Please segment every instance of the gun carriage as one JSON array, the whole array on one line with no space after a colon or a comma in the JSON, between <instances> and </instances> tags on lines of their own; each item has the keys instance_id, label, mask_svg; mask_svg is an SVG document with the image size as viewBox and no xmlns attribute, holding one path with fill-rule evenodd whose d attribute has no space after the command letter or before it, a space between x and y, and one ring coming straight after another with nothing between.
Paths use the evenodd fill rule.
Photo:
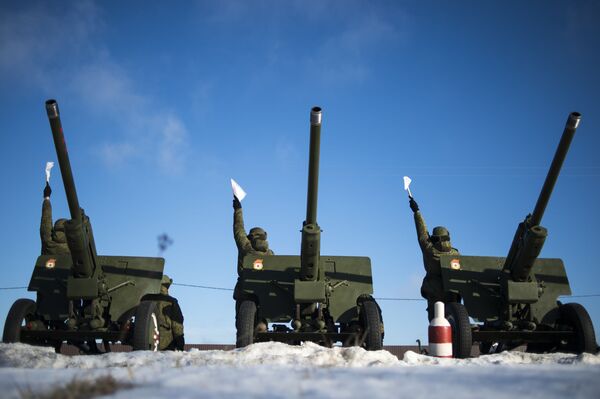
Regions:
<instances>
[{"instance_id":1,"label":"gun carriage","mask_svg":"<svg viewBox=\"0 0 600 399\"><path fill-rule=\"evenodd\" d=\"M239 282L243 298L239 303L236 319L236 347L242 347L259 341L279 341L293 344L303 341L311 341L330 346L337 342L347 345L362 346L369 350L377 350L382 348L383 334L383 323L379 306L371 295L373 293L371 263L369 257L343 256L325 256L320 254L321 230L317 222L317 206L322 110L315 106L311 111L309 163L306 218L303 223L300 256L276 255L261 256L245 255L243 262L243 271ZM256 329L259 324L271 327L264 330Z\"/></svg>"},{"instance_id":2,"label":"gun carriage","mask_svg":"<svg viewBox=\"0 0 600 399\"><path fill-rule=\"evenodd\" d=\"M28 290L36 293L36 300L21 298L13 304L6 318L3 335L3 342L21 342L39 345L54 346L58 351L63 342L77 345L82 352L99 352L96 341L103 341L105 350L110 350L109 342L119 342L133 346L133 350L157 350L159 341L156 302L144 298L150 294L159 294L164 265L164 258L121 256L103 256L97 255L90 219L80 207L65 141L57 101L48 99L46 106L71 217L65 224L65 233L70 254L42 255L37 258Z\"/></svg>"},{"instance_id":3,"label":"gun carriage","mask_svg":"<svg viewBox=\"0 0 600 399\"><path fill-rule=\"evenodd\" d=\"M440 257L444 290L460 295L464 304L450 302L446 306L446 315L453 328L453 349L455 357L470 357L472 342L480 342L480 353L490 353L526 344L529 352L544 352L563 351L596 353L597 347L594 330L590 317L584 307L576 303L563 304L558 300L558 296L571 295L571 290L562 259L538 258L548 233L540 224L570 144L580 121L581 115L575 112L569 115L564 131L532 214L528 214L518 226L507 257L444 255ZM481 324L470 326L469 317Z\"/></svg>"}]
</instances>

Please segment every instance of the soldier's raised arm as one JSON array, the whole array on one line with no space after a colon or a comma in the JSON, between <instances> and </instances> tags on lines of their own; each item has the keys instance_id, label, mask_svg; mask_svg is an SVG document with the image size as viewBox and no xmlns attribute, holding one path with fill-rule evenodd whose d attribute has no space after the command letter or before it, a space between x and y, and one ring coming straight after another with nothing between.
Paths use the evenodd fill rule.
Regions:
<instances>
[{"instance_id":1,"label":"soldier's raised arm","mask_svg":"<svg viewBox=\"0 0 600 399\"><path fill-rule=\"evenodd\" d=\"M426 250L430 246L432 245L429 239L429 235L426 224L423 217L419 210L419 207L414 198L410 197L409 203L410 207L414 214L414 218L417 234L418 241L420 246L422 250Z\"/></svg>"},{"instance_id":2,"label":"soldier's raised arm","mask_svg":"<svg viewBox=\"0 0 600 399\"><path fill-rule=\"evenodd\" d=\"M45 251L46 245L51 239L52 227L52 208L50 200L51 191L52 191L48 183L46 183L43 194L44 198L42 206L42 211L40 227L40 235L42 243L42 253Z\"/></svg>"},{"instance_id":3,"label":"soldier's raised arm","mask_svg":"<svg viewBox=\"0 0 600 399\"><path fill-rule=\"evenodd\" d=\"M245 230L241 202L234 195L233 206L234 210L233 229L234 239L239 251L248 251L252 249L250 241L247 237L247 234Z\"/></svg>"}]
</instances>

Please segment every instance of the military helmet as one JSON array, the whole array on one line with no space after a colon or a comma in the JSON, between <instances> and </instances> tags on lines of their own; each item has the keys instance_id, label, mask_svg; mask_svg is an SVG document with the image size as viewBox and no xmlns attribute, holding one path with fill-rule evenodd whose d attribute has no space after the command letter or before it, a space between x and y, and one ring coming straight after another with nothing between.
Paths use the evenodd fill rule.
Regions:
<instances>
[{"instance_id":1,"label":"military helmet","mask_svg":"<svg viewBox=\"0 0 600 399\"><path fill-rule=\"evenodd\" d=\"M446 227L440 226L435 226L433 230L430 238L432 242L445 241L450 241L450 236L449 232Z\"/></svg>"},{"instance_id":2,"label":"military helmet","mask_svg":"<svg viewBox=\"0 0 600 399\"><path fill-rule=\"evenodd\" d=\"M252 227L249 232L248 237L256 237L264 239L268 238L267 237L267 232L263 229L259 227Z\"/></svg>"},{"instance_id":3,"label":"military helmet","mask_svg":"<svg viewBox=\"0 0 600 399\"><path fill-rule=\"evenodd\" d=\"M173 281L168 275L164 274L163 273L162 282L161 280L161 285L166 286L164 287L169 288Z\"/></svg>"}]
</instances>

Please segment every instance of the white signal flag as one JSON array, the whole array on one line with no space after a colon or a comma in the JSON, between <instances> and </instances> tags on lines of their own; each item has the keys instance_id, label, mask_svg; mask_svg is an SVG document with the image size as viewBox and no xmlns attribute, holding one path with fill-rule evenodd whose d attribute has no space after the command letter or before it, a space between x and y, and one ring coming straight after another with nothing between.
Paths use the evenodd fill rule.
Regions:
<instances>
[{"instance_id":1,"label":"white signal flag","mask_svg":"<svg viewBox=\"0 0 600 399\"><path fill-rule=\"evenodd\" d=\"M46 164L45 171L46 177L46 181L49 182L51 173L51 170L54 166L54 162L47 162Z\"/></svg>"},{"instance_id":2,"label":"white signal flag","mask_svg":"<svg viewBox=\"0 0 600 399\"><path fill-rule=\"evenodd\" d=\"M409 196L412 198L412 194L409 187L412 181L410 177L406 176L403 177L404 181L404 188L407 192L408 191Z\"/></svg>"},{"instance_id":3,"label":"white signal flag","mask_svg":"<svg viewBox=\"0 0 600 399\"><path fill-rule=\"evenodd\" d=\"M231 180L231 184L234 196L241 202L245 197L247 195L245 191L242 188L234 179L229 179Z\"/></svg>"}]
</instances>

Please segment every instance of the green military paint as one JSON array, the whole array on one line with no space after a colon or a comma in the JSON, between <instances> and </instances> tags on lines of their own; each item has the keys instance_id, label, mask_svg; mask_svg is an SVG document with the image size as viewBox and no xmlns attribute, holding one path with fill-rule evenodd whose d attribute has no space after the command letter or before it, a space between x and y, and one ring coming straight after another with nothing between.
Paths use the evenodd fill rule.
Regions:
<instances>
[{"instance_id":1,"label":"green military paint","mask_svg":"<svg viewBox=\"0 0 600 399\"><path fill-rule=\"evenodd\" d=\"M46 106L71 216L64 224L65 244L60 245L51 227L52 219L50 200L44 200L40 232L42 240L42 255L37 259L28 289L37 293L37 302L21 298L13 304L6 319L3 337L3 342L24 342L59 347L64 342L75 344L84 352L97 352L96 340L100 339L106 343L117 342L132 345L134 349L159 349L155 331L159 329L157 318L161 306L159 301L152 301L149 296L159 294L164 266L164 258L113 256L97 256L90 220L80 207L66 146L57 103L53 100L47 100ZM21 327L25 319L29 327ZM51 190L48 185L46 192L50 194Z\"/></svg>"},{"instance_id":2,"label":"green military paint","mask_svg":"<svg viewBox=\"0 0 600 399\"><path fill-rule=\"evenodd\" d=\"M370 258L365 257L325 256L320 253L321 230L317 222L318 183L322 110L316 106L310 113L310 140L306 219L303 223L300 256L276 255L240 250L238 261L238 282L234 295L238 300L236 308L236 346L241 347L258 341L275 340L291 343L314 341L326 345L341 342L347 345L359 345L371 350L381 349L383 338L383 323L379 307L372 297L373 290ZM234 225L234 232L239 249L244 248L239 242L243 243L244 233ZM273 325L269 331L268 323L287 323ZM235 210L235 215L241 215L241 208ZM234 200L234 208L242 206Z\"/></svg>"},{"instance_id":3,"label":"green military paint","mask_svg":"<svg viewBox=\"0 0 600 399\"><path fill-rule=\"evenodd\" d=\"M566 351L578 353L587 352L594 353L598 350L593 326L587 311L579 304L561 304L558 300L559 296L572 294L562 260L538 258L548 233L540 223L581 116L577 113L571 113L568 118L565 128L534 210L519 224L507 257L466 256L455 254L440 255L441 275L444 292L459 296L465 305L455 304L463 316L455 319L455 329L458 333L453 335L454 345L460 340L471 340L478 342L483 353L487 353L494 348L498 350L507 349L526 344L528 351L537 352ZM470 349L459 351L459 357L469 357ZM476 326L470 326L469 316L480 323Z\"/></svg>"}]
</instances>

